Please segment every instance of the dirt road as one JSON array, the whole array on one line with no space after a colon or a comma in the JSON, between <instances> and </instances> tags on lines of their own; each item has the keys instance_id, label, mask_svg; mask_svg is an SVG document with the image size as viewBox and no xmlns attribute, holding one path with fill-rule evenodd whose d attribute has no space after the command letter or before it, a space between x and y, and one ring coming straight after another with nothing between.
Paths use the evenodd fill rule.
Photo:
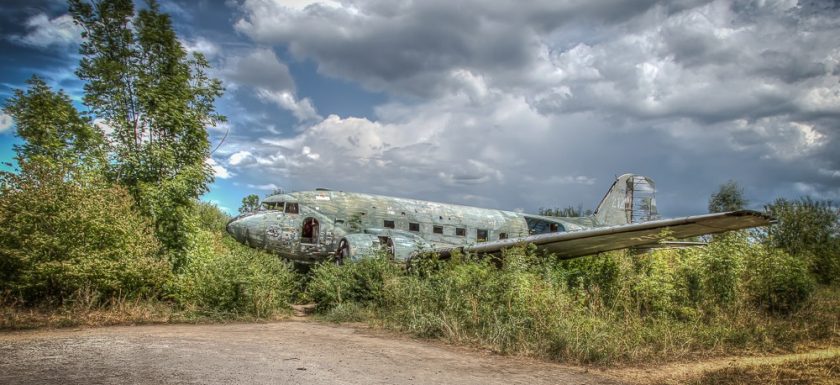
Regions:
<instances>
[{"instance_id":1,"label":"dirt road","mask_svg":"<svg viewBox=\"0 0 840 385\"><path fill-rule=\"evenodd\" d=\"M583 369L517 358L503 357L445 345L374 333L364 328L341 326L311 322L278 322L263 324L196 325L165 325L110 327L89 329L0 333L0 384L239 384L512 384L612 384L617 383L595 372L586 373Z\"/></svg>"}]
</instances>

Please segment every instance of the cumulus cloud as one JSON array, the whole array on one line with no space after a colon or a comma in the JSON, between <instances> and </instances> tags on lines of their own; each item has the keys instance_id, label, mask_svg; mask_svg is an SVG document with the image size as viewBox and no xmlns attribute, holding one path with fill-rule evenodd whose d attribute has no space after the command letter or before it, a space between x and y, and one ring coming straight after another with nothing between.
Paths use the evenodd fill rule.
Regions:
<instances>
[{"instance_id":1,"label":"cumulus cloud","mask_svg":"<svg viewBox=\"0 0 840 385\"><path fill-rule=\"evenodd\" d=\"M216 178L224 179L228 179L236 175L220 164L212 158L208 157L206 160L206 164L211 167L213 171Z\"/></svg>"},{"instance_id":2,"label":"cumulus cloud","mask_svg":"<svg viewBox=\"0 0 840 385\"><path fill-rule=\"evenodd\" d=\"M46 48L52 46L65 46L75 44L81 41L81 27L74 24L72 17L68 14L63 15L50 19L45 13L40 13L29 18L26 22L27 33L23 35L12 35L9 39L13 42L29 46L40 48Z\"/></svg>"},{"instance_id":3,"label":"cumulus cloud","mask_svg":"<svg viewBox=\"0 0 840 385\"><path fill-rule=\"evenodd\" d=\"M189 52L198 52L204 55L208 59L212 59L219 55L221 50L219 46L215 43L203 37L198 37L191 40L182 40L181 42L185 49Z\"/></svg>"},{"instance_id":4,"label":"cumulus cloud","mask_svg":"<svg viewBox=\"0 0 840 385\"><path fill-rule=\"evenodd\" d=\"M4 132L9 129L13 126L14 122L13 118L9 115L4 113L0 113L0 133Z\"/></svg>"},{"instance_id":5,"label":"cumulus cloud","mask_svg":"<svg viewBox=\"0 0 840 385\"><path fill-rule=\"evenodd\" d=\"M709 194L726 179L737 179L761 196L755 202L771 200L774 194L827 193L840 187L833 171L840 169L840 155L836 154L840 121L840 52L835 41L840 29L840 11L835 2L642 1L617 5L586 1L403 2L363 0L337 2L245 0L234 28L260 44L281 46L300 60L311 60L322 74L337 77L395 97L375 109L375 116L364 118L331 115L322 119L288 87L265 88L258 96L291 111L307 125L281 137L266 137L241 145L249 154L237 163L248 176L264 174L295 180L309 187L319 185L388 193L405 192L426 197L510 207L541 207L588 194L595 203L616 174L631 171L652 175L667 192L659 197L663 208L683 215L704 209Z\"/></svg>"},{"instance_id":6,"label":"cumulus cloud","mask_svg":"<svg viewBox=\"0 0 840 385\"><path fill-rule=\"evenodd\" d=\"M285 110L290 111L300 122L321 119L310 99L297 97L295 83L286 64L281 62L273 50L266 48L256 48L242 55L236 55L228 58L222 71L222 75L227 81L235 86L248 86L256 90L258 98L266 102L272 103Z\"/></svg>"}]
</instances>

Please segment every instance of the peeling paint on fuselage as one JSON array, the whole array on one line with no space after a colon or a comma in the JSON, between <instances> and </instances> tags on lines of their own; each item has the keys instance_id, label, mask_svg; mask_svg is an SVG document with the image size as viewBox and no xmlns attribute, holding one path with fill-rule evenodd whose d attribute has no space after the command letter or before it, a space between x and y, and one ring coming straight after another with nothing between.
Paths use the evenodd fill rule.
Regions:
<instances>
[{"instance_id":1,"label":"peeling paint on fuselage","mask_svg":"<svg viewBox=\"0 0 840 385\"><path fill-rule=\"evenodd\" d=\"M418 246L424 243L431 247L467 245L479 242L478 235L486 235L486 241L520 237L542 232L557 231L572 231L599 226L592 217L564 218L545 217L508 211L366 194L335 191L305 191L271 196L265 199L259 211L237 217L228 224L228 232L239 241L252 247L265 249L291 260L307 263L317 262L328 258L335 252L340 240L349 234L367 233L371 234L398 233L409 239L415 239ZM297 203L298 213L289 212L287 203ZM305 234L306 225L313 229L312 234Z\"/></svg>"}]
</instances>

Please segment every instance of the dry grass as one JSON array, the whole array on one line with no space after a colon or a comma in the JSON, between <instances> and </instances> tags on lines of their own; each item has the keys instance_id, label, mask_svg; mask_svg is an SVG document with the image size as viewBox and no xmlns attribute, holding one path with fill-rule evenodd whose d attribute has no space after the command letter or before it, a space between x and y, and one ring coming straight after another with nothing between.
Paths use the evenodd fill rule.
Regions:
<instances>
[{"instance_id":1,"label":"dry grass","mask_svg":"<svg viewBox=\"0 0 840 385\"><path fill-rule=\"evenodd\" d=\"M732 356L721 358L700 359L662 365L640 365L606 370L607 375L624 382L642 385L669 385L680 384L703 385L720 384L724 385L745 384L770 385L793 384L812 384L816 385L839 384L840 350L836 347L828 347L800 353L763 356Z\"/></svg>"},{"instance_id":2,"label":"dry grass","mask_svg":"<svg viewBox=\"0 0 840 385\"><path fill-rule=\"evenodd\" d=\"M683 382L692 385L734 385L738 384L775 385L835 385L840 384L840 356L834 356L829 358L806 359L770 364L760 364L744 366L733 366L716 370L706 371L700 375Z\"/></svg>"},{"instance_id":3,"label":"dry grass","mask_svg":"<svg viewBox=\"0 0 840 385\"><path fill-rule=\"evenodd\" d=\"M178 314L174 311L170 305L162 302L146 301L139 302L127 301L120 301L111 305L88 307L75 305L63 306L55 308L43 307L34 308L9 305L0 307L0 330L13 330L39 328L45 327L49 328L83 326L100 326L134 324L163 323L171 322L179 318Z\"/></svg>"},{"instance_id":4,"label":"dry grass","mask_svg":"<svg viewBox=\"0 0 840 385\"><path fill-rule=\"evenodd\" d=\"M215 313L189 308L181 308L175 303L157 300L128 300L124 298L113 298L103 303L97 296L86 292L76 293L71 301L59 306L44 305L36 307L24 306L8 299L0 299L0 330L18 330L40 328L84 327L168 323L191 323L245 321L269 321L289 318L286 312L277 312L269 316L255 317L248 314L224 313Z\"/></svg>"}]
</instances>

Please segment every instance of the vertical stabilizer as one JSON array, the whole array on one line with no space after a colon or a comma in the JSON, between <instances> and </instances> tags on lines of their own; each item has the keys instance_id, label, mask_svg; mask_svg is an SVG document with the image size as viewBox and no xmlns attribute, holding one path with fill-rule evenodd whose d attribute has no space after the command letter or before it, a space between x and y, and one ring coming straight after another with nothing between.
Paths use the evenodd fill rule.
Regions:
<instances>
[{"instance_id":1,"label":"vertical stabilizer","mask_svg":"<svg viewBox=\"0 0 840 385\"><path fill-rule=\"evenodd\" d=\"M625 174L618 177L598 206L594 214L596 221L602 225L609 226L643 222L659 218L655 201L655 184L651 178L632 174Z\"/></svg>"}]
</instances>

